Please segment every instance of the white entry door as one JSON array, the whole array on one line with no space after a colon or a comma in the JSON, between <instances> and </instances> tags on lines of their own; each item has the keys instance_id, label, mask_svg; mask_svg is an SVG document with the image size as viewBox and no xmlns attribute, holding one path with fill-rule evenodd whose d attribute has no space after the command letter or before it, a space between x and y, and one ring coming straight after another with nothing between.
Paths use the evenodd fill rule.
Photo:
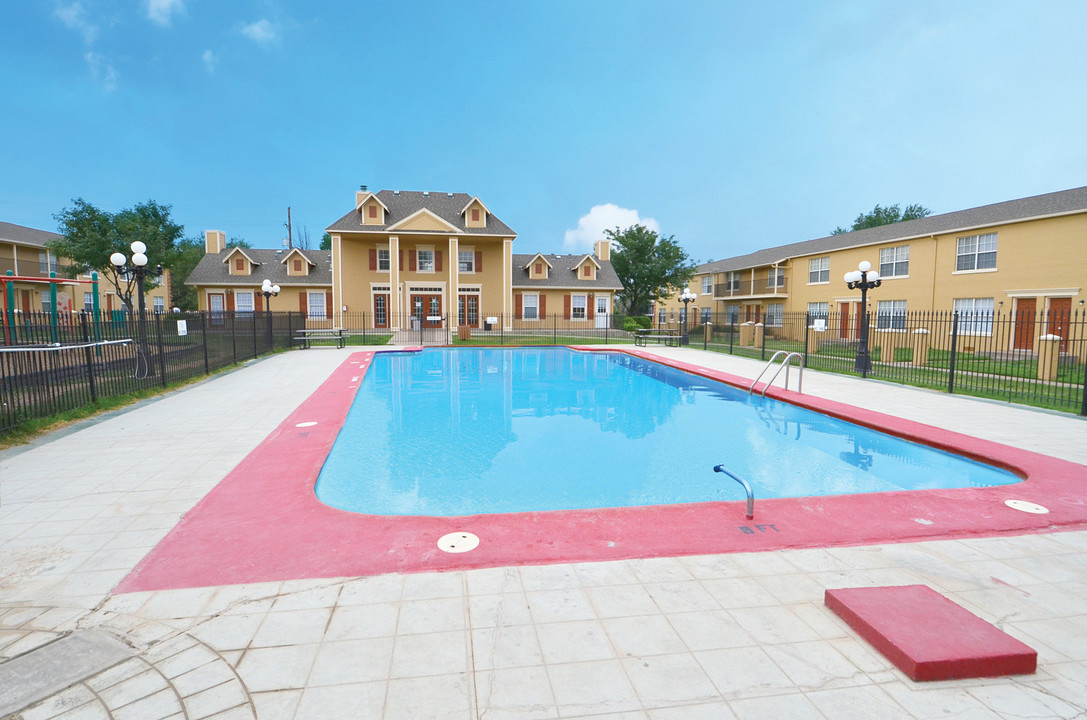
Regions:
<instances>
[{"instance_id":1,"label":"white entry door","mask_svg":"<svg viewBox=\"0 0 1087 720\"><path fill-rule=\"evenodd\" d=\"M609 304L609 298L606 296L596 296L595 317L595 328L607 328L609 321L608 317L610 313Z\"/></svg>"}]
</instances>

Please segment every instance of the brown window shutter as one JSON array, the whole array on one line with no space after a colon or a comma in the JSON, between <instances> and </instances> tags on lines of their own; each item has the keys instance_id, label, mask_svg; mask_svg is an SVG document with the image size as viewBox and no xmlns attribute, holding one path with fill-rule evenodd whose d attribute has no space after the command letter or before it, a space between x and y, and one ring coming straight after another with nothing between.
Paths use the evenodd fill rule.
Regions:
<instances>
[{"instance_id":1,"label":"brown window shutter","mask_svg":"<svg viewBox=\"0 0 1087 720\"><path fill-rule=\"evenodd\" d=\"M369 267L370 271L377 271L377 249L369 249Z\"/></svg>"},{"instance_id":2,"label":"brown window shutter","mask_svg":"<svg viewBox=\"0 0 1087 720\"><path fill-rule=\"evenodd\" d=\"M473 208L471 212L472 221L477 222L478 222L479 218L479 209L477 208Z\"/></svg>"},{"instance_id":3,"label":"brown window shutter","mask_svg":"<svg viewBox=\"0 0 1087 720\"><path fill-rule=\"evenodd\" d=\"M443 270L442 255L442 250L435 250L434 257L434 266L436 272L440 272Z\"/></svg>"},{"instance_id":4,"label":"brown window shutter","mask_svg":"<svg viewBox=\"0 0 1087 720\"><path fill-rule=\"evenodd\" d=\"M332 300L332 291L326 291L326 317L331 318L333 313Z\"/></svg>"},{"instance_id":5,"label":"brown window shutter","mask_svg":"<svg viewBox=\"0 0 1087 720\"><path fill-rule=\"evenodd\" d=\"M259 293L254 293L254 306L255 312L262 312L262 300L263 296Z\"/></svg>"},{"instance_id":6,"label":"brown window shutter","mask_svg":"<svg viewBox=\"0 0 1087 720\"><path fill-rule=\"evenodd\" d=\"M541 320L546 319L546 296L541 294L539 297L539 308L538 313Z\"/></svg>"},{"instance_id":7,"label":"brown window shutter","mask_svg":"<svg viewBox=\"0 0 1087 720\"><path fill-rule=\"evenodd\" d=\"M417 267L416 262L416 257L417 251L413 249L408 251L409 261L409 270L415 272Z\"/></svg>"},{"instance_id":8,"label":"brown window shutter","mask_svg":"<svg viewBox=\"0 0 1087 720\"><path fill-rule=\"evenodd\" d=\"M300 259L295 259L293 262L295 272L300 272L302 269L302 263Z\"/></svg>"},{"instance_id":9,"label":"brown window shutter","mask_svg":"<svg viewBox=\"0 0 1087 720\"><path fill-rule=\"evenodd\" d=\"M235 306L234 297L233 293L226 293L226 308L228 312L232 312L235 310Z\"/></svg>"},{"instance_id":10,"label":"brown window shutter","mask_svg":"<svg viewBox=\"0 0 1087 720\"><path fill-rule=\"evenodd\" d=\"M369 209L369 218L377 218L377 204L371 204L368 209Z\"/></svg>"},{"instance_id":11,"label":"brown window shutter","mask_svg":"<svg viewBox=\"0 0 1087 720\"><path fill-rule=\"evenodd\" d=\"M302 291L299 295L299 309L304 317L308 309L307 304L307 293Z\"/></svg>"},{"instance_id":12,"label":"brown window shutter","mask_svg":"<svg viewBox=\"0 0 1087 720\"><path fill-rule=\"evenodd\" d=\"M594 318L594 296L591 292L587 297L587 318L591 320Z\"/></svg>"},{"instance_id":13,"label":"brown window shutter","mask_svg":"<svg viewBox=\"0 0 1087 720\"><path fill-rule=\"evenodd\" d=\"M404 267L404 251L399 249L398 254L398 266L400 271L403 271Z\"/></svg>"},{"instance_id":14,"label":"brown window shutter","mask_svg":"<svg viewBox=\"0 0 1087 720\"><path fill-rule=\"evenodd\" d=\"M519 320L522 319L522 305L523 303L522 294L515 294L515 319Z\"/></svg>"},{"instance_id":15,"label":"brown window shutter","mask_svg":"<svg viewBox=\"0 0 1087 720\"><path fill-rule=\"evenodd\" d=\"M475 251L475 272L482 272L483 268L483 262L482 264L483 255L482 251Z\"/></svg>"},{"instance_id":16,"label":"brown window shutter","mask_svg":"<svg viewBox=\"0 0 1087 720\"><path fill-rule=\"evenodd\" d=\"M571 319L571 294L564 294L564 319L569 320Z\"/></svg>"}]
</instances>

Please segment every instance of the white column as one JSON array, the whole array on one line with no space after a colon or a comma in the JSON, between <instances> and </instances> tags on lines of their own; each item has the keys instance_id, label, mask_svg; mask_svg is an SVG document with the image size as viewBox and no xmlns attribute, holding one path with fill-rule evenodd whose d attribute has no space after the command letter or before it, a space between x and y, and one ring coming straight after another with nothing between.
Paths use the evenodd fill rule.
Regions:
<instances>
[{"instance_id":1,"label":"white column","mask_svg":"<svg viewBox=\"0 0 1087 720\"><path fill-rule=\"evenodd\" d=\"M458 324L456 316L459 298L459 259L458 254L459 242L457 237L452 236L448 238L448 270L449 304L447 308L447 312L451 317L450 328L456 328Z\"/></svg>"},{"instance_id":2,"label":"white column","mask_svg":"<svg viewBox=\"0 0 1087 720\"><path fill-rule=\"evenodd\" d=\"M399 286L400 279L399 264L399 241L398 236L389 236L390 260L390 310L396 322L391 323L393 330L400 330L399 323L402 317L404 302L402 302L403 294Z\"/></svg>"},{"instance_id":3,"label":"white column","mask_svg":"<svg viewBox=\"0 0 1087 720\"><path fill-rule=\"evenodd\" d=\"M502 292L503 302L503 320L506 330L512 330L512 246L513 238L505 238L503 242L503 266L502 277L503 288Z\"/></svg>"}]
</instances>

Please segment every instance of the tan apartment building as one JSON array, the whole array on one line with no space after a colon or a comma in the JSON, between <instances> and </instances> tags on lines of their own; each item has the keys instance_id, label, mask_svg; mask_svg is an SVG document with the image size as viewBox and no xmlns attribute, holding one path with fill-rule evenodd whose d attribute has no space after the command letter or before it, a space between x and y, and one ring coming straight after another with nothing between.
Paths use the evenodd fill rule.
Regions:
<instances>
[{"instance_id":1,"label":"tan apartment building","mask_svg":"<svg viewBox=\"0 0 1087 720\"><path fill-rule=\"evenodd\" d=\"M598 246L596 255L513 255L514 231L490 211L480 198L469 194L385 190L375 193L363 189L355 193L355 208L326 229L332 239L332 301L341 327L344 313L365 312L371 327L394 330L416 326L451 329L450 325L483 329L530 327L544 316L559 314L574 324L584 322L587 329L610 316L619 285L604 242Z\"/></svg>"},{"instance_id":2,"label":"tan apartment building","mask_svg":"<svg viewBox=\"0 0 1087 720\"><path fill-rule=\"evenodd\" d=\"M62 238L59 234L0 221L0 277L11 273L14 307L7 308L9 293L3 288L5 311L23 313L52 312L49 272L55 272L57 277L57 312L67 313L93 309L93 284L90 274L68 279L63 271L71 263L65 258L59 257L46 248L47 243ZM161 278L146 278L145 283L146 306L149 311L166 312L170 307L170 276L167 270ZM99 285L99 310L111 312L124 310L123 303L101 271Z\"/></svg>"},{"instance_id":3,"label":"tan apartment building","mask_svg":"<svg viewBox=\"0 0 1087 720\"><path fill-rule=\"evenodd\" d=\"M909 311L958 311L968 317L980 318L997 313L1058 318L1084 306L1087 284L1087 186L760 250L749 254L700 265L689 287L697 294L698 320L713 317L715 322L762 322L768 328L779 324L783 313L809 311L814 318L833 316L838 326L827 330L845 338L857 333L861 291L848 289L842 277L865 260L878 272L883 284L868 293L868 307L875 329L894 329ZM1029 348L1035 343L1035 326L1026 322L1007 342L1014 347ZM682 305L674 296L656 307L657 320L680 317ZM966 326L964 332L982 332L984 328ZM1041 328L1059 334L1061 328Z\"/></svg>"},{"instance_id":4,"label":"tan apartment building","mask_svg":"<svg viewBox=\"0 0 1087 720\"><path fill-rule=\"evenodd\" d=\"M227 248L225 232L218 230L207 230L205 234L205 254L186 280L186 285L196 287L198 310L214 314L225 312L261 312L265 310L276 312L301 312L314 321L332 320L333 314L331 251L303 250L296 248L273 249ZM280 293L268 299L268 308L264 307L264 298L260 291L265 279L280 287Z\"/></svg>"}]
</instances>

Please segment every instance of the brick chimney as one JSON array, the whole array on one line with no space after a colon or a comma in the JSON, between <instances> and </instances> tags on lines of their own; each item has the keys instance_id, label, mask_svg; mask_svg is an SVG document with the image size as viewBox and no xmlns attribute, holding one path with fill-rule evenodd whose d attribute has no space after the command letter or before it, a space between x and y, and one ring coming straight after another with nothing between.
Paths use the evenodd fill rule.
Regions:
<instances>
[{"instance_id":1,"label":"brick chimney","mask_svg":"<svg viewBox=\"0 0 1087 720\"><path fill-rule=\"evenodd\" d=\"M207 254L216 254L222 252L225 248L226 241L224 232L217 230L207 230L205 233L205 248Z\"/></svg>"}]
</instances>

